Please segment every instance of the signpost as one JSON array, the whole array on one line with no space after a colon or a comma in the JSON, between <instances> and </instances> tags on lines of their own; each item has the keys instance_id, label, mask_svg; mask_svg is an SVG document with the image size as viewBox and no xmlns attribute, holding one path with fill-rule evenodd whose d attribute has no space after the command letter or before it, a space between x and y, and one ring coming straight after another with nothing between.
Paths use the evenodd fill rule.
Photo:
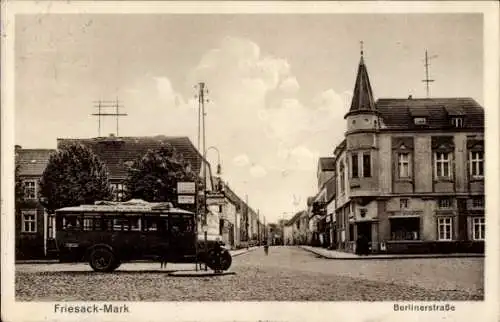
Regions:
<instances>
[{"instance_id":1,"label":"signpost","mask_svg":"<svg viewBox=\"0 0 500 322\"><path fill-rule=\"evenodd\" d=\"M195 256L196 260L195 261L196 271L198 271L198 212L198 205L196 195L197 197L197 188L195 182L177 182L177 186L178 204L194 204L196 209L195 214L195 244Z\"/></svg>"}]
</instances>

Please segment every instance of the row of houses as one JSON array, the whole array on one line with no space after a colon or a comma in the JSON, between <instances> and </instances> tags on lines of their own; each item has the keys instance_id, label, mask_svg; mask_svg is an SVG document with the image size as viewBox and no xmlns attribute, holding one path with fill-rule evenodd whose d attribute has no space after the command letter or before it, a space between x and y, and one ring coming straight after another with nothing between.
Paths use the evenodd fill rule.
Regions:
<instances>
[{"instance_id":1,"label":"row of houses","mask_svg":"<svg viewBox=\"0 0 500 322\"><path fill-rule=\"evenodd\" d=\"M356 240L362 236L368 238L373 253L483 252L486 226L484 183L485 174L484 133L484 108L471 98L409 98L404 99L382 98L375 101L363 56L361 56L350 109L344 117L347 127L343 140L335 146L332 156L319 158L317 169L317 194L308 199L307 208L294 216L285 225L285 242L289 244L303 243L351 252L355 251Z\"/></svg>"},{"instance_id":2,"label":"row of houses","mask_svg":"<svg viewBox=\"0 0 500 322\"><path fill-rule=\"evenodd\" d=\"M72 143L80 143L91 149L106 165L109 173L109 178L113 193L113 200L122 202L127 188L125 182L129 168L137 158L145 154L148 150L157 148L165 144L170 144L189 161L192 171L203 177L203 167L206 166L207 191L224 193L224 204L208 206L210 211L207 218L208 234L220 236L232 248L244 247L249 243L255 243L263 233L263 227L256 212L241 198L229 188L228 184L223 182L221 178L212 175L210 164L198 151L187 137L169 137L165 136L145 137L116 137L111 135L107 137L103 137L80 139L57 139L57 149ZM24 197L16 215L15 225L16 259L42 258L53 255L55 250L55 238L56 228L54 215L48 214L39 202L39 182L51 155L56 149L24 149L20 146L15 146L16 162L19 166L18 174L24 185Z\"/></svg>"}]
</instances>

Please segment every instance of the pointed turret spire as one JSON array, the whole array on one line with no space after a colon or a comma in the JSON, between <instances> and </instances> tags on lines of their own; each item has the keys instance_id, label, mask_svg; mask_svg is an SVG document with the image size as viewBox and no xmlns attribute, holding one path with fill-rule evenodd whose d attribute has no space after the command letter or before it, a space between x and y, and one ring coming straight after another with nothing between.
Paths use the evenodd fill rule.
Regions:
<instances>
[{"instance_id":1,"label":"pointed turret spire","mask_svg":"<svg viewBox=\"0 0 500 322\"><path fill-rule=\"evenodd\" d=\"M357 76L350 109L345 117L353 113L358 113L361 111L375 111L375 105L369 78L366 67L364 61L364 56L363 41L360 42L361 48L360 52L361 56L358 68Z\"/></svg>"}]
</instances>

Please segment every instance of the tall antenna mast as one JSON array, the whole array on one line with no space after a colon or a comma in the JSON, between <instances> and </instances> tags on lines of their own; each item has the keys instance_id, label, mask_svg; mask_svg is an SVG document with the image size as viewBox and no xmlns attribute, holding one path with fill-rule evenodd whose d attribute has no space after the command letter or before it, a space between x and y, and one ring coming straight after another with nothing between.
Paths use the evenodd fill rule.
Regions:
<instances>
[{"instance_id":1,"label":"tall antenna mast","mask_svg":"<svg viewBox=\"0 0 500 322\"><path fill-rule=\"evenodd\" d=\"M426 49L425 54L425 65L424 63L425 68L426 78L421 82L424 82L426 87L426 95L428 99L430 95L429 83L434 82L434 80L433 79L429 79L429 72L430 60L439 56L436 55L430 56L429 57L428 52Z\"/></svg>"},{"instance_id":2,"label":"tall antenna mast","mask_svg":"<svg viewBox=\"0 0 500 322\"><path fill-rule=\"evenodd\" d=\"M123 116L127 116L129 114L124 113L120 113L119 108L123 107L120 103L118 99L114 100L116 101L105 101L101 100L94 102L94 106L98 108L98 113L94 113L90 115L94 116L98 116L98 135L100 138L101 134L101 117L106 116L112 116L116 117L116 136L119 136L119 117ZM104 114L102 111L103 107L104 109L109 108L115 108L115 112L113 113L105 112Z\"/></svg>"}]
</instances>

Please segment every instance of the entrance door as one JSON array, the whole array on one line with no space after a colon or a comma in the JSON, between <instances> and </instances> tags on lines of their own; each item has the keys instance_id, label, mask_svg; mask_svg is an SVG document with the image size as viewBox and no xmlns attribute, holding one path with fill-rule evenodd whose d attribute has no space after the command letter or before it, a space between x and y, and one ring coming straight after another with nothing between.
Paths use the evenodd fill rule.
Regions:
<instances>
[{"instance_id":1,"label":"entrance door","mask_svg":"<svg viewBox=\"0 0 500 322\"><path fill-rule=\"evenodd\" d=\"M357 223L357 235L358 237L363 236L367 238L370 243L372 239L372 223L370 222L364 222L362 223Z\"/></svg>"}]
</instances>

